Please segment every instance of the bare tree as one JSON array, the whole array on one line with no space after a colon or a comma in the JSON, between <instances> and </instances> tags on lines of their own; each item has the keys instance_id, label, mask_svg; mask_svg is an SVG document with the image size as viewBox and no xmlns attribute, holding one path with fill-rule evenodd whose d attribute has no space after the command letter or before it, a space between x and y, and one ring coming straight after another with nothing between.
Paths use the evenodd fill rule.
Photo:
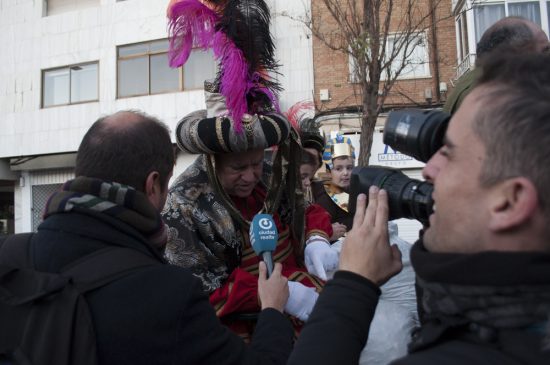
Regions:
<instances>
[{"instance_id":1,"label":"bare tree","mask_svg":"<svg viewBox=\"0 0 550 365\"><path fill-rule=\"evenodd\" d=\"M439 0L311 0L311 12L307 19L300 19L310 30L313 35L332 51L340 52L350 57L353 67L352 80L358 87L362 112L361 135L359 165L364 166L368 164L375 124L390 91L401 74L417 62L412 55L420 42L436 42L435 24L438 20L437 12L439 7L445 7L448 18L452 2ZM432 55L430 63L437 62L437 57ZM436 84L436 96L439 91ZM439 72L435 66L435 73Z\"/></svg>"}]
</instances>

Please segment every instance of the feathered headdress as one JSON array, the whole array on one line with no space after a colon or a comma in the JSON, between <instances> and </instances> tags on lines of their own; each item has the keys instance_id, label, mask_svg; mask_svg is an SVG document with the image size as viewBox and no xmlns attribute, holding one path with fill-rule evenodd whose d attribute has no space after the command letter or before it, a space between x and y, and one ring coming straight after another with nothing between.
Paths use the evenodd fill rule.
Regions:
<instances>
[{"instance_id":1,"label":"feathered headdress","mask_svg":"<svg viewBox=\"0 0 550 365\"><path fill-rule=\"evenodd\" d=\"M240 133L242 129L241 118L246 113L252 114L259 111L274 109L278 112L277 94L281 89L280 85L269 77L269 72L276 72L278 65L274 58L274 43L269 30L270 20L269 10L264 0L175 0L171 0L167 12L169 20L170 46L169 58L171 67L178 67L186 62L193 47L198 47L206 50L211 48L220 65L216 81L219 91L225 98L229 114L235 124L235 131Z\"/></svg>"},{"instance_id":2,"label":"feathered headdress","mask_svg":"<svg viewBox=\"0 0 550 365\"><path fill-rule=\"evenodd\" d=\"M304 118L307 113L314 110L314 103L311 101L307 101L303 100L305 101L300 101L292 105L284 114L292 125L296 129L300 132L302 127L300 126L301 122Z\"/></svg>"},{"instance_id":3,"label":"feathered headdress","mask_svg":"<svg viewBox=\"0 0 550 365\"><path fill-rule=\"evenodd\" d=\"M291 106L285 114L287 118L293 126L299 133L302 145L305 148L312 148L316 150L321 154L322 154L325 147L325 141L324 136L320 128L320 122L316 121L315 119L308 116L309 112L314 112L314 103L311 101L300 101Z\"/></svg>"}]
</instances>

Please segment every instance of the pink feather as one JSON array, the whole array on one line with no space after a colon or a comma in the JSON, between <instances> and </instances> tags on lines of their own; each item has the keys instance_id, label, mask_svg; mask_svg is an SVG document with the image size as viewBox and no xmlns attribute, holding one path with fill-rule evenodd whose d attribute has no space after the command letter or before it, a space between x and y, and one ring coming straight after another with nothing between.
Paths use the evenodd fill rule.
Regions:
<instances>
[{"instance_id":1,"label":"pink feather","mask_svg":"<svg viewBox=\"0 0 550 365\"><path fill-rule=\"evenodd\" d=\"M235 133L242 133L242 116L248 112L247 94L252 90L266 94L273 104L278 112L280 112L276 96L267 88L259 87L259 73L249 74L249 65L242 51L228 38L224 32L215 30L216 24L221 18L216 12L197 0L171 0L167 12L169 20L170 47L169 52L169 63L171 67L179 67L186 62L194 46L206 49L212 48L216 59L220 64L221 69L220 92L225 98L227 106L234 124Z\"/></svg>"},{"instance_id":2,"label":"pink feather","mask_svg":"<svg viewBox=\"0 0 550 365\"><path fill-rule=\"evenodd\" d=\"M170 48L169 53L170 67L178 67L184 64L187 60L194 45L205 50L212 47L212 41L215 30L215 24L219 21L219 17L217 13L197 0L179 0L171 3L167 12L169 20Z\"/></svg>"},{"instance_id":3,"label":"pink feather","mask_svg":"<svg viewBox=\"0 0 550 365\"><path fill-rule=\"evenodd\" d=\"M248 107L246 97L250 87L247 81L248 77L248 64L241 50L236 47L234 43L227 39L226 35L221 31L216 33L213 43L214 53L216 58L220 59L223 70L220 82L220 92L226 99L227 107L234 122L234 128L236 133L242 133L242 116L248 111Z\"/></svg>"}]
</instances>

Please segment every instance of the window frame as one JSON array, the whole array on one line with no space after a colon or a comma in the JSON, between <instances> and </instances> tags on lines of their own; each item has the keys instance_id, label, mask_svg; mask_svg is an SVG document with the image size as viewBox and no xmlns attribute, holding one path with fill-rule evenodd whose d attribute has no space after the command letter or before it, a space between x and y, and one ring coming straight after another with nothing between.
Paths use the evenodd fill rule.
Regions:
<instances>
[{"instance_id":1,"label":"window frame","mask_svg":"<svg viewBox=\"0 0 550 365\"><path fill-rule=\"evenodd\" d=\"M164 51L150 51L150 48L147 52L120 57L119 53L122 48L140 45L150 45L155 42L167 40L166 38L162 38L153 40L116 46L116 99L122 99L142 96L157 95L183 91L183 67L178 67L178 89L176 90L165 91L157 93L151 93L151 56L166 54L168 60L168 50ZM119 94L120 88L120 82L119 78L120 72L120 60L127 60L136 59L146 57L147 59L147 79L148 83L147 88L147 93L140 93L122 96Z\"/></svg>"},{"instance_id":2,"label":"window frame","mask_svg":"<svg viewBox=\"0 0 550 365\"><path fill-rule=\"evenodd\" d=\"M423 31L418 31L411 34L422 38L424 45L425 57L425 61L423 64L425 74L418 76L405 76L404 77L402 73L394 79L397 81L402 81L413 80L428 79L432 78L430 63L431 63L430 56L430 51L428 45L428 35ZM354 71L355 69L355 63L350 53L348 60L348 65L349 83L359 83L358 79ZM388 54L389 38L394 38L402 33L399 32L392 32L387 35L386 40L386 47L385 54ZM380 75L380 81L383 82L387 81L386 72L382 72Z\"/></svg>"},{"instance_id":3,"label":"window frame","mask_svg":"<svg viewBox=\"0 0 550 365\"><path fill-rule=\"evenodd\" d=\"M121 45L116 47L116 99L122 99L142 96L159 95L176 92L200 90L203 88L202 87L192 88L185 88L185 71L184 73L185 64L177 68L178 72L178 87L177 89L158 92L152 92L151 57L165 54L168 60L168 49L165 51L151 51L150 49L146 52L124 56L119 55L121 49L128 47L142 45L148 45L148 47L155 42L164 41L168 41L168 38L161 38L147 41ZM147 57L147 79L148 83L147 88L147 93L139 93L121 96L119 93L120 91L120 82L119 78L120 72L120 61ZM195 51L202 51L202 48L195 48L191 49L190 58Z\"/></svg>"},{"instance_id":4,"label":"window frame","mask_svg":"<svg viewBox=\"0 0 550 365\"><path fill-rule=\"evenodd\" d=\"M506 7L506 11L505 12L506 16L510 16L510 4L517 4L528 3L526 4L533 3L538 3L538 7L539 13L538 12L539 18L539 22L541 23L537 24L541 27L543 26L543 19L542 21L543 15L543 8L542 3L545 1L537 0L505 0ZM529 20L535 23L536 23L533 19Z\"/></svg>"},{"instance_id":5,"label":"window frame","mask_svg":"<svg viewBox=\"0 0 550 365\"><path fill-rule=\"evenodd\" d=\"M57 15L77 11L84 9L95 7L99 7L101 4L101 0L93 0L91 1L83 7L78 5L78 1L75 1L68 6L66 5L61 8L63 8L60 12L59 4L52 5L52 0L42 0L42 17L56 16Z\"/></svg>"},{"instance_id":6,"label":"window frame","mask_svg":"<svg viewBox=\"0 0 550 365\"><path fill-rule=\"evenodd\" d=\"M414 32L414 35L421 38L424 46L425 55L425 60L422 64L424 67L425 74L418 76L404 76L401 73L395 80L409 80L428 79L432 77L430 63L431 63L430 56L430 52L428 44L428 34L424 31L420 31L418 32ZM393 32L388 35L388 38L393 37L401 33L397 32ZM386 81L385 74L381 74L381 81ZM388 43L386 40L386 47L388 47ZM386 49L386 54L388 51Z\"/></svg>"},{"instance_id":7,"label":"window frame","mask_svg":"<svg viewBox=\"0 0 550 365\"><path fill-rule=\"evenodd\" d=\"M504 5L504 17L509 16L509 4L530 3L539 3L539 8L540 22L539 26L545 31L547 35L550 35L550 1L546 0L473 0L471 6L472 12L474 8L479 6L494 5ZM472 19L475 23L475 15L473 12ZM474 24L474 32L478 32L477 31ZM467 5L464 3L464 7Z\"/></svg>"},{"instance_id":8,"label":"window frame","mask_svg":"<svg viewBox=\"0 0 550 365\"><path fill-rule=\"evenodd\" d=\"M99 77L100 71L100 64L99 59L95 61L91 61L78 63L59 67L55 67L41 70L41 102L40 104L42 109L63 106L75 105L87 103L98 102L100 98L100 81ZM85 66L95 64L97 65L96 81L97 89L97 98L92 100L88 100L82 101L71 102L72 90L72 74L71 70L75 67ZM64 69L68 69L69 71L68 87L69 95L69 102L67 103L55 104L46 106L45 103L45 75L47 74L45 73Z\"/></svg>"}]
</instances>

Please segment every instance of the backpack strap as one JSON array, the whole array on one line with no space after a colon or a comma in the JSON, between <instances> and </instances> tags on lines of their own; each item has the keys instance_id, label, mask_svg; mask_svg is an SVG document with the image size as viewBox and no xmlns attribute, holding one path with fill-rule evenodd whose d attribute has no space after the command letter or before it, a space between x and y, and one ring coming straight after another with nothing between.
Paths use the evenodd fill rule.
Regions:
<instances>
[{"instance_id":1,"label":"backpack strap","mask_svg":"<svg viewBox=\"0 0 550 365\"><path fill-rule=\"evenodd\" d=\"M0 242L0 264L9 264L15 267L28 268L32 267L32 262L30 252L30 243L34 233L21 233L7 236L6 239Z\"/></svg>"},{"instance_id":2,"label":"backpack strap","mask_svg":"<svg viewBox=\"0 0 550 365\"><path fill-rule=\"evenodd\" d=\"M134 249L119 247L108 247L93 252L72 262L61 269L60 274L71 279L81 293L83 293L100 287L129 274L137 269L154 265L162 265L164 264L153 257Z\"/></svg>"},{"instance_id":3,"label":"backpack strap","mask_svg":"<svg viewBox=\"0 0 550 365\"><path fill-rule=\"evenodd\" d=\"M30 244L33 233L23 233L9 236L0 243L0 302L15 305L20 305L34 300L59 290L64 287L66 280L55 275L44 275L40 277L35 276L30 253Z\"/></svg>"},{"instance_id":4,"label":"backpack strap","mask_svg":"<svg viewBox=\"0 0 550 365\"><path fill-rule=\"evenodd\" d=\"M4 363L33 364L48 364L63 365L67 364L94 365L98 363L93 320L84 293L102 286L144 267L164 264L157 259L135 249L116 247L109 247L95 251L72 262L57 273L35 271L30 252L32 234L9 236L3 243L0 239L0 364Z\"/></svg>"},{"instance_id":5,"label":"backpack strap","mask_svg":"<svg viewBox=\"0 0 550 365\"><path fill-rule=\"evenodd\" d=\"M0 285L0 300L16 305L29 302L62 289L70 280L79 292L83 293L100 287L129 274L135 270L147 266L164 264L153 257L134 249L119 247L108 247L95 251L72 262L61 269L59 273L43 273L39 279L29 280L35 273L30 251L30 243L34 233L25 233L10 236L0 244L0 283L14 273L19 272L18 280L12 281L10 286ZM31 281L35 285L28 285Z\"/></svg>"}]
</instances>

